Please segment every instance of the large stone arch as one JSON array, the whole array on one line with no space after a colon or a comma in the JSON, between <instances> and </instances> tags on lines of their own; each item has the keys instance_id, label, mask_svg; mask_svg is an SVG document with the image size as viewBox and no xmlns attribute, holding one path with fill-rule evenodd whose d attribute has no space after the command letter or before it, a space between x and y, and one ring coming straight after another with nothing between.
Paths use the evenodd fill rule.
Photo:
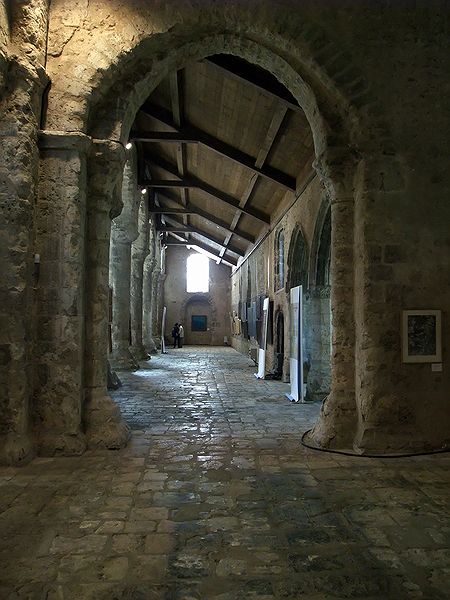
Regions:
<instances>
[{"instance_id":1,"label":"large stone arch","mask_svg":"<svg viewBox=\"0 0 450 600\"><path fill-rule=\"evenodd\" d=\"M99 262L96 245L106 239L113 200L103 191L102 198L96 181L106 170L113 179L116 167L107 169L106 162L124 161L122 148L138 109L156 86L172 70L181 68L190 60L199 60L212 54L227 53L236 55L269 71L290 91L304 111L312 129L316 158L316 168L323 181L332 192L335 202L336 231L352 229L354 176L356 171L355 150L359 143L358 111L331 80L326 71L320 69L305 41L293 40L276 32L273 21L263 27L247 12L246 19L230 17L200 31L198 24L172 27L168 32L156 33L147 23L134 44L119 54L110 47L106 68L93 70L92 59L86 56L83 83L77 85L78 96L76 104L63 100L60 80L54 80L48 103L47 126L64 126L71 129L80 129L95 141L89 159L90 185L94 191L88 190L88 229L94 237L87 245L88 263L97 266L88 279L87 289L89 310L86 323L86 333L94 328L101 338L104 327L102 315L106 310L102 279L104 268ZM341 406L343 401L352 417L352 427L356 421L354 385L354 349L347 331L354 331L353 310L353 260L338 268L346 272L347 284L345 288L346 300L350 307L343 319L340 315L341 338L349 345L343 367L340 352L335 352L336 362L335 368L339 391L335 402ZM86 382L88 414L95 415L96 427L104 414L109 423L108 446L120 445L124 440L115 442L115 429L123 439L123 430L118 423L110 400L101 389L105 370L101 353L103 342L99 339L86 354L87 361L99 367L86 364L86 372L91 380ZM335 436L328 434L329 426L326 418L322 426L324 444L328 445ZM332 427L342 429L339 418L342 412L336 411L332 416ZM346 259L353 252L352 237L346 236ZM351 428L345 419L346 437L352 438ZM321 45L330 43L319 36ZM110 190L115 189L116 183L111 181ZM96 443L100 443L99 436L93 435ZM65 114L65 106L72 112ZM67 44L74 43L76 35ZM340 250L335 256L343 256ZM100 228L100 239L96 238Z\"/></svg>"},{"instance_id":2,"label":"large stone arch","mask_svg":"<svg viewBox=\"0 0 450 600\"><path fill-rule=\"evenodd\" d=\"M413 419L423 419L420 407L410 411L396 381L400 368L391 368L398 349L397 315L402 303L389 284L390 265L379 268L372 252L374 245L386 246L385 259L400 262L403 258L391 250L396 241L391 230L388 239L376 227L382 224L383 210L393 205L388 194L399 194L406 203L410 183L404 181L405 160L397 158L397 149L390 137L389 124L380 118L387 104L381 89L383 110L379 110L377 96L341 43L332 42L333 25L329 20L327 30L316 24L324 15L321 6L263 2L246 6L224 3L172 2L170 8L136 0L114 4L114 26L106 27L112 4L87 3L78 19L65 20L63 0L52 2L48 70L52 80L45 127L74 132L92 142L88 158L90 180L87 234L93 237L87 260L95 283L87 286L95 294L103 289L102 265L88 257L101 230L101 243L107 245L108 223L114 203L96 184L99 169L105 169L111 158L118 163L123 160L123 145L139 105L170 70L183 67L187 60L197 60L214 53L232 53L270 71L294 95L304 110L313 131L316 158L315 167L329 195L331 204L332 242L333 386L313 436L315 442L324 447L357 447L363 451L379 448L420 447L428 437L438 444L448 432L424 433ZM101 315L104 308L93 311L95 297L87 295L91 314L87 329L103 330ZM387 294L390 304L387 336L380 331L381 295ZM104 405L111 424L113 408L97 389L94 411ZM419 296L408 282L406 270L403 276L410 302ZM94 344L97 354L89 353L89 361L100 362L101 342ZM442 414L442 395L436 394L435 413ZM388 392L382 384L387 367L391 367ZM387 350L390 358L386 359L386 337L394 339ZM398 230L406 229L396 214ZM117 168L108 170L108 176L114 179ZM289 19L289 8L296 12L296 18ZM370 76L379 81L373 67ZM103 369L95 383L100 386ZM355 359L360 365L355 375Z\"/></svg>"},{"instance_id":3,"label":"large stone arch","mask_svg":"<svg viewBox=\"0 0 450 600\"><path fill-rule=\"evenodd\" d=\"M306 6L301 19L287 19L290 10L299 11L299 6L261 2L259 6L231 5L224 3L212 3L206 7L202 2L183 3L174 1L168 13L150 2L130 1L127 6L115 6L115 27L105 27L101 17L111 18L109 11L98 6L94 10L89 6L68 24L62 0L53 2L49 38L50 57L48 68L52 77L47 127L81 131L101 138L126 139L136 111L160 80L169 72L183 67L187 61L199 60L211 54L224 53L234 54L269 71L290 90L306 113L315 137L316 154L321 154L321 135L330 137L329 143L336 145L348 142L356 144L362 129L359 107L374 99L363 76L342 44L336 44L319 21L324 15ZM64 66L64 77L59 74L60 66Z\"/></svg>"}]
</instances>

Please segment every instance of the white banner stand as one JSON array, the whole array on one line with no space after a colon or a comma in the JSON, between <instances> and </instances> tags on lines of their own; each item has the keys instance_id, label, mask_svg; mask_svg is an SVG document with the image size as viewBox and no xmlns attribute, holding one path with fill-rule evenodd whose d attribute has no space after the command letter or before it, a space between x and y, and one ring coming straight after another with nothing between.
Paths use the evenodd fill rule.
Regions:
<instances>
[{"instance_id":1,"label":"white banner stand","mask_svg":"<svg viewBox=\"0 0 450 600\"><path fill-rule=\"evenodd\" d=\"M290 372L291 392L285 396L292 402L304 402L303 369L303 342L302 309L302 286L296 286L290 290L290 322L291 336L290 359Z\"/></svg>"},{"instance_id":2,"label":"white banner stand","mask_svg":"<svg viewBox=\"0 0 450 600\"><path fill-rule=\"evenodd\" d=\"M267 346L268 321L269 319L269 298L265 298L263 305L263 318L262 341L262 346L258 352L258 372L254 374L256 378L261 379L265 379L265 362Z\"/></svg>"},{"instance_id":3,"label":"white banner stand","mask_svg":"<svg viewBox=\"0 0 450 600\"><path fill-rule=\"evenodd\" d=\"M166 315L167 309L164 305L163 309L161 327L161 351L162 355L167 353L165 342L165 329Z\"/></svg>"}]
</instances>

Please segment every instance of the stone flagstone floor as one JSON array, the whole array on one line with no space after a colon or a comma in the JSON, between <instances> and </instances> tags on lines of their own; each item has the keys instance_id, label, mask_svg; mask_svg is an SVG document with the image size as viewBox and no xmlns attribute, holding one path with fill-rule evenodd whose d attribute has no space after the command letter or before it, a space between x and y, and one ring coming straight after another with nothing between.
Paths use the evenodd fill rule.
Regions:
<instances>
[{"instance_id":1,"label":"stone flagstone floor","mask_svg":"<svg viewBox=\"0 0 450 600\"><path fill-rule=\"evenodd\" d=\"M122 374L124 385L114 396L134 432L131 444L122 451L95 451L76 458L39 458L23 468L0 468L0 600L272 600L379 599L449 599L450 593L449 455L384 460L348 457L306 450L300 443L300 434L312 425L320 405L294 405L283 399L288 386L280 382L255 380L252 363L229 348L187 348L153 358L136 373Z\"/></svg>"}]
</instances>

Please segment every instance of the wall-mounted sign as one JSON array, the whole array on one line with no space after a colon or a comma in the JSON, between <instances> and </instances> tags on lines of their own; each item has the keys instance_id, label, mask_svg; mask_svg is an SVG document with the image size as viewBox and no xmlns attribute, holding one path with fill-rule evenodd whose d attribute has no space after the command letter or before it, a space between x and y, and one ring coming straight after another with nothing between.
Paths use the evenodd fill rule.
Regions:
<instances>
[{"instance_id":1,"label":"wall-mounted sign","mask_svg":"<svg viewBox=\"0 0 450 600\"><path fill-rule=\"evenodd\" d=\"M202 332L207 331L207 316L205 315L192 315L191 320L191 331L196 332Z\"/></svg>"},{"instance_id":2,"label":"wall-mounted sign","mask_svg":"<svg viewBox=\"0 0 450 600\"><path fill-rule=\"evenodd\" d=\"M440 363L442 359L441 324L441 310L404 310L402 316L402 354L403 362L408 363Z\"/></svg>"}]
</instances>

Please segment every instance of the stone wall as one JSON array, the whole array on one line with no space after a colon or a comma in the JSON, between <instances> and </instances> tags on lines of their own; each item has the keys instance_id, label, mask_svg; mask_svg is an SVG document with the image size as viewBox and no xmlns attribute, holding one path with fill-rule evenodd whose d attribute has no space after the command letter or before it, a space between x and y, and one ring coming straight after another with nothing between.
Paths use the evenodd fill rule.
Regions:
<instances>
[{"instance_id":1,"label":"stone wall","mask_svg":"<svg viewBox=\"0 0 450 600\"><path fill-rule=\"evenodd\" d=\"M8 59L9 29L9 25L7 12L6 7L6 0L1 0L0 3L0 98L5 81L6 71L7 73Z\"/></svg>"},{"instance_id":2,"label":"stone wall","mask_svg":"<svg viewBox=\"0 0 450 600\"><path fill-rule=\"evenodd\" d=\"M230 268L223 264L217 265L214 260L209 260L209 293L187 293L186 288L186 259L194 252L184 247L168 246L166 253L166 278L164 286L164 296L167 312L166 331L168 344L173 341L170 335L174 322L182 323L185 329L185 344L214 345L223 346L225 336L229 342L231 337L230 316ZM208 332L191 332L191 318L192 314L206 315L208 319Z\"/></svg>"},{"instance_id":3,"label":"stone wall","mask_svg":"<svg viewBox=\"0 0 450 600\"><path fill-rule=\"evenodd\" d=\"M275 289L276 237L282 229L284 233L284 271L286 279L289 273L289 250L298 229L302 230L309 260L314 261L311 249L316 229L316 223L325 193L318 179L314 178L291 207L286 200L273 215L270 233L232 275L232 310L239 314L239 307L249 301L256 301L257 296L268 296L273 303L272 317L272 333L269 337L266 359L267 372L276 372L279 359L277 355L276 315L282 312L284 319L284 345L283 380L289 380L290 321L289 306L289 290L286 282L281 289ZM311 398L322 398L329 392L331 383L331 320L329 290L314 285L305 280L303 297L304 319L304 347L305 359L309 364L308 390ZM257 339L251 335L249 340L244 334L232 337L233 347L246 355L251 348L258 348Z\"/></svg>"}]
</instances>

